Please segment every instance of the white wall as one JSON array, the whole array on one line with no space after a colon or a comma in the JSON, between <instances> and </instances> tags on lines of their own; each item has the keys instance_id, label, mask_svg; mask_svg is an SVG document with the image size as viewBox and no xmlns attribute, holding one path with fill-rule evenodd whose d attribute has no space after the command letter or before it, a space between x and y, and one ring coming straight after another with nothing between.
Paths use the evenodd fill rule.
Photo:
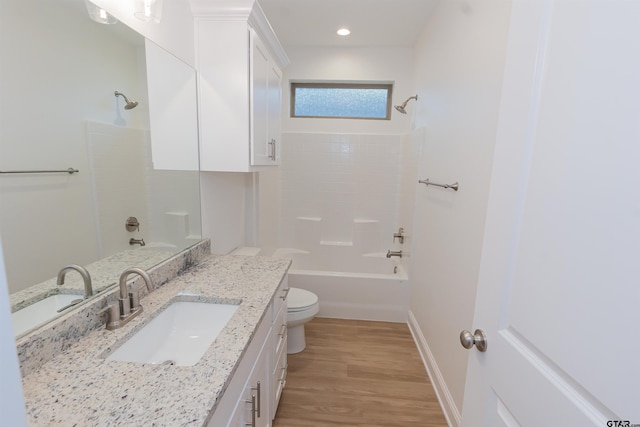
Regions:
<instances>
[{"instance_id":1,"label":"white wall","mask_svg":"<svg viewBox=\"0 0 640 427\"><path fill-rule=\"evenodd\" d=\"M227 253L239 246L247 245L247 215L251 214L246 198L253 190L252 181L253 175L249 173L211 172L200 172L201 188L202 218L202 232L204 237L211 238L211 253L222 254Z\"/></svg>"},{"instance_id":2,"label":"white wall","mask_svg":"<svg viewBox=\"0 0 640 427\"><path fill-rule=\"evenodd\" d=\"M494 144L496 131L510 9L510 2L482 1L470 2L440 1L415 48L414 78L419 97L416 109L414 138L420 139L419 177L442 183L460 182L459 192L416 184L411 270L412 288L410 322L434 380L448 416L453 425L459 424L463 398L468 352L460 346L458 336L461 330L475 328L472 323Z\"/></svg>"}]
</instances>

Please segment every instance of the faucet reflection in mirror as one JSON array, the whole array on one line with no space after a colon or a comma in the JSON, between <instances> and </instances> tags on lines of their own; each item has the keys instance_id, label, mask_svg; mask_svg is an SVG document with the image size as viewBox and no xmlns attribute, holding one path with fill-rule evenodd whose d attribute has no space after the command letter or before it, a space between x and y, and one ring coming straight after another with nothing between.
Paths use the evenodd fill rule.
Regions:
<instances>
[{"instance_id":1,"label":"faucet reflection in mirror","mask_svg":"<svg viewBox=\"0 0 640 427\"><path fill-rule=\"evenodd\" d=\"M57 285L63 285L65 280L65 276L67 272L72 271L76 271L82 276L84 284L85 300L93 295L93 293L90 273L83 267L75 264L64 266L58 273L57 278Z\"/></svg>"}]
</instances>

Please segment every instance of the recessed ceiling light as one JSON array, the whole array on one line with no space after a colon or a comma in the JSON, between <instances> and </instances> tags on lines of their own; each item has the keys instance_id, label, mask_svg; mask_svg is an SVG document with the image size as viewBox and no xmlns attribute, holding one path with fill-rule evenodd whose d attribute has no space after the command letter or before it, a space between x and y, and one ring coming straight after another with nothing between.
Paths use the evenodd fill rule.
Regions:
<instances>
[{"instance_id":1,"label":"recessed ceiling light","mask_svg":"<svg viewBox=\"0 0 640 427\"><path fill-rule=\"evenodd\" d=\"M350 34L350 30L346 28L342 28L338 30L337 29L337 34L341 36L346 36Z\"/></svg>"}]
</instances>

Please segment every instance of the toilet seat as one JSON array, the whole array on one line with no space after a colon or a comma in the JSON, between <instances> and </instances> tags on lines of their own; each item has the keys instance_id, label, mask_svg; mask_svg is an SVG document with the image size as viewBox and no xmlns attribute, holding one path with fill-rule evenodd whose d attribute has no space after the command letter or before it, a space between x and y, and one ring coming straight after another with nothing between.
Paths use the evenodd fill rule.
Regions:
<instances>
[{"instance_id":1,"label":"toilet seat","mask_svg":"<svg viewBox=\"0 0 640 427\"><path fill-rule=\"evenodd\" d=\"M307 310L312 307L318 303L318 297L313 293L303 289L295 288L290 288L287 298L288 310L289 313L298 312Z\"/></svg>"}]
</instances>

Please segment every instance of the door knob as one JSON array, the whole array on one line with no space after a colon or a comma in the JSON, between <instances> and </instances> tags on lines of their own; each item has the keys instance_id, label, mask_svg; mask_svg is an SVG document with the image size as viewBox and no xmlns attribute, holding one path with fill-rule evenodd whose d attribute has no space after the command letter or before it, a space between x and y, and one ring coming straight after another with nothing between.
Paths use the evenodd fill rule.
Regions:
<instances>
[{"instance_id":1,"label":"door knob","mask_svg":"<svg viewBox=\"0 0 640 427\"><path fill-rule=\"evenodd\" d=\"M460 342L464 348L469 349L475 345L478 351L485 352L487 348L487 342L485 333L480 329L476 329L473 335L470 331L464 330L460 333Z\"/></svg>"}]
</instances>

